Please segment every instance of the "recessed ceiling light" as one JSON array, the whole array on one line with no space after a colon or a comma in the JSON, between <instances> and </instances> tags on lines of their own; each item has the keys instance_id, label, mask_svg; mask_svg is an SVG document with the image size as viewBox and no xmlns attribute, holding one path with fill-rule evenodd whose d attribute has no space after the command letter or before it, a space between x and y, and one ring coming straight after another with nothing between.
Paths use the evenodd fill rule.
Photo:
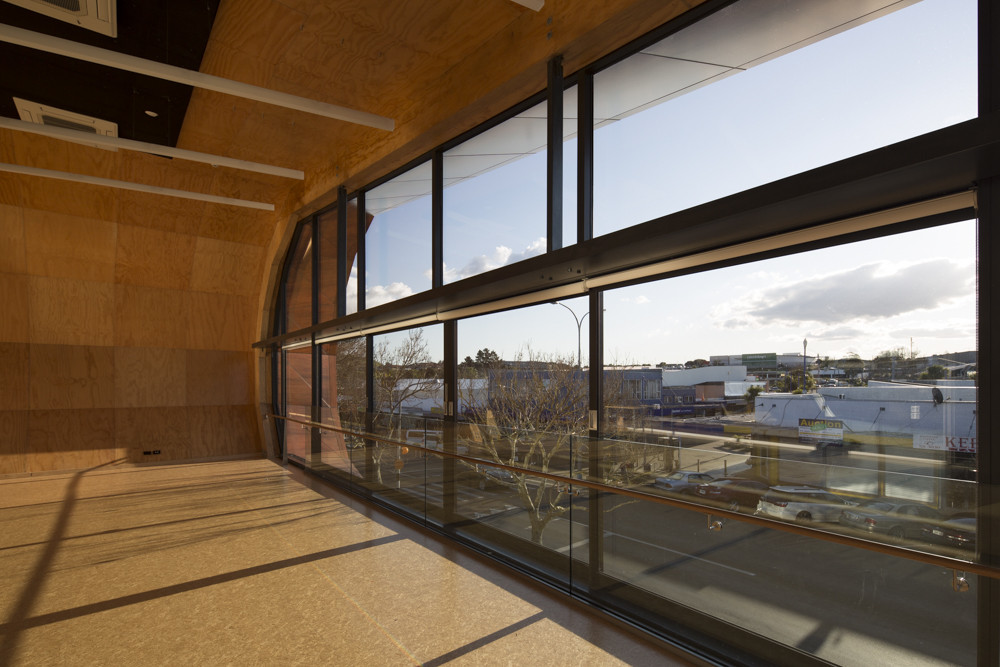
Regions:
<instances>
[{"instance_id":1,"label":"recessed ceiling light","mask_svg":"<svg viewBox=\"0 0 1000 667\"><path fill-rule=\"evenodd\" d=\"M160 115L156 112L151 110L145 110L145 114L150 117L155 118L159 116Z\"/></svg>"}]
</instances>

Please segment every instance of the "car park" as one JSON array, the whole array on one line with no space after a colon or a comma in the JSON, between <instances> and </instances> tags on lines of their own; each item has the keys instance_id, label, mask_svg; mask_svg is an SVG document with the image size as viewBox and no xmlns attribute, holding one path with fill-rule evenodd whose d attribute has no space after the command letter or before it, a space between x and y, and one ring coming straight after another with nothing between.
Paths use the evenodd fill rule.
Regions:
<instances>
[{"instance_id":1,"label":"car park","mask_svg":"<svg viewBox=\"0 0 1000 667\"><path fill-rule=\"evenodd\" d=\"M710 474L691 471L676 471L668 475L655 478L652 486L658 489L686 495L694 495L699 485L711 482L715 479Z\"/></svg>"},{"instance_id":2,"label":"car park","mask_svg":"<svg viewBox=\"0 0 1000 667\"><path fill-rule=\"evenodd\" d=\"M843 510L838 520L842 526L872 534L886 535L895 539L921 537L921 530L927 521L936 521L942 518L940 512L932 507L918 503L873 499Z\"/></svg>"},{"instance_id":3,"label":"car park","mask_svg":"<svg viewBox=\"0 0 1000 667\"><path fill-rule=\"evenodd\" d=\"M836 522L844 508L855 503L821 488L810 486L775 486L765 493L759 502L755 513L784 520L806 522L813 521Z\"/></svg>"},{"instance_id":4,"label":"car park","mask_svg":"<svg viewBox=\"0 0 1000 667\"><path fill-rule=\"evenodd\" d=\"M718 478L711 482L699 485L696 490L699 499L711 501L735 511L742 508L755 508L763 494L767 492L769 487L766 483L755 480L742 478Z\"/></svg>"}]
</instances>

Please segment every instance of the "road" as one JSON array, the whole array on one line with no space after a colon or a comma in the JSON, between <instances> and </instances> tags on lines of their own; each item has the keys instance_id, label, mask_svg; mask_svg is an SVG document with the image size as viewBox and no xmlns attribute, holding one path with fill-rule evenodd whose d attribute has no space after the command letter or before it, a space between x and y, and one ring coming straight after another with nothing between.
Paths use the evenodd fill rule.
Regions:
<instances>
[{"instance_id":1,"label":"road","mask_svg":"<svg viewBox=\"0 0 1000 667\"><path fill-rule=\"evenodd\" d=\"M971 590L961 593L952 590L952 572L906 560L729 520L719 530L711 530L706 515L654 503L612 497L605 502L602 535L603 573L684 607L689 607L834 662L847 665L896 664L916 665L975 664L976 578L970 575ZM531 540L527 513L513 490L499 485L481 490L470 484L456 484L457 512L523 540ZM588 505L585 497L575 499L568 514L549 523L542 536L542 545L578 561L588 561L590 547ZM426 504L441 507L443 487L426 476L405 470L400 473L400 488L422 498L426 482Z\"/></svg>"}]
</instances>

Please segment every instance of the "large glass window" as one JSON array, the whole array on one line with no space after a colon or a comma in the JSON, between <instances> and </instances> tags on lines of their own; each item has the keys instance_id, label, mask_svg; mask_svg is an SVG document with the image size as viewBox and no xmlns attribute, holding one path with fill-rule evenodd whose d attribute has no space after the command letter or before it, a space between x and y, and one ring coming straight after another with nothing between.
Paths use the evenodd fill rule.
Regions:
<instances>
[{"instance_id":1,"label":"large glass window","mask_svg":"<svg viewBox=\"0 0 1000 667\"><path fill-rule=\"evenodd\" d=\"M479 460L456 463L456 511L463 516L481 517L494 531L469 530L479 539L490 541L496 549L521 559L526 551L542 545L558 557L544 559L546 572L564 582L569 576L568 561L557 560L569 555L570 546L586 533L584 499L573 492L567 481L583 471L588 410L588 369L580 366L581 335L587 334L576 325L587 315L584 298L466 319L459 323L459 407L458 452ZM532 471L560 475L563 482L532 475Z\"/></svg>"},{"instance_id":2,"label":"large glass window","mask_svg":"<svg viewBox=\"0 0 1000 667\"><path fill-rule=\"evenodd\" d=\"M302 461L310 460L312 451L310 427L300 422L312 421L312 349L307 346L283 351L285 379L285 415L289 420L284 421L284 447L288 457Z\"/></svg>"},{"instance_id":3,"label":"large glass window","mask_svg":"<svg viewBox=\"0 0 1000 667\"><path fill-rule=\"evenodd\" d=\"M365 193L366 214L372 218L366 236L366 308L370 308L429 289L431 285L431 164L426 162Z\"/></svg>"},{"instance_id":4,"label":"large glass window","mask_svg":"<svg viewBox=\"0 0 1000 667\"><path fill-rule=\"evenodd\" d=\"M977 3L973 0L925 0L914 2L816 0L774 11L774 4L765 0L743 0L595 75L595 235L611 232L975 117L977 113Z\"/></svg>"},{"instance_id":5,"label":"large glass window","mask_svg":"<svg viewBox=\"0 0 1000 667\"><path fill-rule=\"evenodd\" d=\"M976 223L967 221L608 291L605 295L605 347L647 367L617 369L615 380L605 379L603 456L609 480L671 497L967 560L974 555L976 529ZM920 658L975 665L975 596L957 593L937 568L853 548L640 502L604 513L604 574L839 664L909 664ZM650 369L661 378L661 400L636 402Z\"/></svg>"},{"instance_id":6,"label":"large glass window","mask_svg":"<svg viewBox=\"0 0 1000 667\"><path fill-rule=\"evenodd\" d=\"M313 246L312 229L312 221L305 221L300 225L289 253L287 272L284 287L284 331L293 331L310 326L313 322L312 317Z\"/></svg>"},{"instance_id":7,"label":"large glass window","mask_svg":"<svg viewBox=\"0 0 1000 667\"><path fill-rule=\"evenodd\" d=\"M389 490L385 500L414 511L440 514L443 497L442 459L426 452L422 448L433 449L440 446L442 428L432 424L440 421L445 411L442 356L443 335L441 326L430 326L375 336L373 340L374 370L374 411L372 417L372 430L379 437L370 446L375 488Z\"/></svg>"},{"instance_id":8,"label":"large glass window","mask_svg":"<svg viewBox=\"0 0 1000 667\"><path fill-rule=\"evenodd\" d=\"M544 102L447 151L444 156L444 282L452 282L546 252L546 106Z\"/></svg>"},{"instance_id":9,"label":"large glass window","mask_svg":"<svg viewBox=\"0 0 1000 667\"><path fill-rule=\"evenodd\" d=\"M325 469L334 469L355 477L360 477L365 466L363 455L364 439L360 434L366 433L367 397L367 349L366 338L360 337L319 345L318 349L322 379L322 403L320 411L321 422L338 430L321 430L321 450L318 463Z\"/></svg>"},{"instance_id":10,"label":"large glass window","mask_svg":"<svg viewBox=\"0 0 1000 667\"><path fill-rule=\"evenodd\" d=\"M335 208L326 211L317 216L315 223L317 228L318 262L318 271L316 275L318 299L318 316L317 321L322 322L332 320L337 314L337 303L338 219L337 210Z\"/></svg>"}]
</instances>

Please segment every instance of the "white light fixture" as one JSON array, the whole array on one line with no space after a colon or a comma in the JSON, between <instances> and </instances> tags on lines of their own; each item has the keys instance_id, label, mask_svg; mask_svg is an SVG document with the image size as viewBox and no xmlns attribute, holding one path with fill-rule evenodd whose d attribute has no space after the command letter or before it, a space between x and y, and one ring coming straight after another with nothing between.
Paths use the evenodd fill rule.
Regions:
<instances>
[{"instance_id":1,"label":"white light fixture","mask_svg":"<svg viewBox=\"0 0 1000 667\"><path fill-rule=\"evenodd\" d=\"M115 38L117 34L116 0L5 0L10 3L65 22Z\"/></svg>"},{"instance_id":2,"label":"white light fixture","mask_svg":"<svg viewBox=\"0 0 1000 667\"><path fill-rule=\"evenodd\" d=\"M25 175L87 184L195 200L218 204L235 206L270 211L274 210L273 204L223 197L200 193L103 178L4 163L0 163L0 171Z\"/></svg>"},{"instance_id":3,"label":"white light fixture","mask_svg":"<svg viewBox=\"0 0 1000 667\"><path fill-rule=\"evenodd\" d=\"M6 25L0 24L0 41L22 46L93 63L257 101L330 118L390 131L394 129L394 120L382 116L292 95L128 55L94 47Z\"/></svg>"},{"instance_id":4,"label":"white light fixture","mask_svg":"<svg viewBox=\"0 0 1000 667\"><path fill-rule=\"evenodd\" d=\"M0 117L0 128L37 134L54 138L102 147L119 148L141 152L178 158L212 165L229 167L242 170L300 180L304 180L304 172L296 170L181 149L155 144L102 135L86 134L82 139L79 131Z\"/></svg>"},{"instance_id":5,"label":"white light fixture","mask_svg":"<svg viewBox=\"0 0 1000 667\"><path fill-rule=\"evenodd\" d=\"M29 127L38 127L47 130L57 129L64 132L71 132L66 135L66 140L85 145L116 151L113 146L99 143L98 138L110 138L117 137L117 124L111 121L81 114L17 97L11 97L20 118ZM9 122L12 126L21 125L20 121L10 119L0 116L0 121Z\"/></svg>"}]
</instances>

